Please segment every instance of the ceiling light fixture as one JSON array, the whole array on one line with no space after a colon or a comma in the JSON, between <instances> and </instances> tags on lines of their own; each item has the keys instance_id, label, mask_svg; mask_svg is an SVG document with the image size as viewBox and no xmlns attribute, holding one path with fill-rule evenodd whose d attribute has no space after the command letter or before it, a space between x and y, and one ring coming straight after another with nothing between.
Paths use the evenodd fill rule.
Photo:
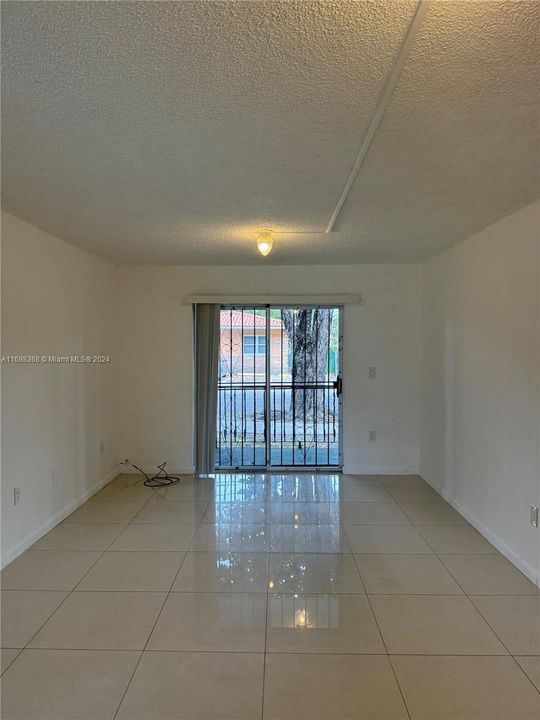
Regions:
<instances>
[{"instance_id":1,"label":"ceiling light fixture","mask_svg":"<svg viewBox=\"0 0 540 720\"><path fill-rule=\"evenodd\" d=\"M260 230L257 236L257 246L259 251L263 256L267 256L271 252L273 244L272 234L272 230L264 229Z\"/></svg>"}]
</instances>

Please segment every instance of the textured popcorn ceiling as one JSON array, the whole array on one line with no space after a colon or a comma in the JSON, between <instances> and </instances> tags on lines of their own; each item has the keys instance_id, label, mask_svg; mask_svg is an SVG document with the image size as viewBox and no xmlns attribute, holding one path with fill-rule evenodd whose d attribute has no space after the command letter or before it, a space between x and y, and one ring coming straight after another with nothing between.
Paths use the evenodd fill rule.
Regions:
<instances>
[{"instance_id":1,"label":"textured popcorn ceiling","mask_svg":"<svg viewBox=\"0 0 540 720\"><path fill-rule=\"evenodd\" d=\"M10 2L2 2L3 80L3 207L20 217L75 244L120 262L201 264L398 262L420 260L453 244L538 197L538 38L540 6L538 2L432 2L374 141L332 234L323 233L346 181L415 8L415 2L265 2ZM255 229L271 226L277 233L272 254L263 260L254 246Z\"/></svg>"}]
</instances>

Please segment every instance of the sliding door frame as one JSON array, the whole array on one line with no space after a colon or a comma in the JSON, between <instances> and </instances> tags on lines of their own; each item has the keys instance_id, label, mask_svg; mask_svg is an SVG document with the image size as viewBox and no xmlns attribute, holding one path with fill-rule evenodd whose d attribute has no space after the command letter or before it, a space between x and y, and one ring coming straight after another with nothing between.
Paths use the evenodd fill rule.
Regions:
<instances>
[{"instance_id":1,"label":"sliding door frame","mask_svg":"<svg viewBox=\"0 0 540 720\"><path fill-rule=\"evenodd\" d=\"M343 396L342 391L336 395L338 411L338 463L330 465L271 465L271 339L271 309L311 309L329 309L338 311L338 355L337 376L343 384L343 335L344 305L339 304L289 304L277 303L260 305L247 304L237 305L221 305L221 311L234 310L238 311L253 310L265 310L266 325L265 332L265 465L242 465L231 467L216 467L214 472L231 472L231 470L245 472L285 471L294 472L308 472L341 471L343 466Z\"/></svg>"}]
</instances>

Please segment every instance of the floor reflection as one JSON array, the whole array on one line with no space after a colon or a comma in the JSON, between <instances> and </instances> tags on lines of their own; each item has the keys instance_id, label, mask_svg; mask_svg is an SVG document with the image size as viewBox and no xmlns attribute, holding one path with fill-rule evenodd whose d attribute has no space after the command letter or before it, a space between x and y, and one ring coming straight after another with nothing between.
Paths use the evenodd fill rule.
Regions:
<instances>
[{"instance_id":1,"label":"floor reflection","mask_svg":"<svg viewBox=\"0 0 540 720\"><path fill-rule=\"evenodd\" d=\"M249 474L215 473L210 476L214 481L216 502L222 502L264 500L272 502L339 502L340 496L340 475L290 474Z\"/></svg>"},{"instance_id":2,"label":"floor reflection","mask_svg":"<svg viewBox=\"0 0 540 720\"><path fill-rule=\"evenodd\" d=\"M352 555L341 554L284 553L270 555L269 572L269 589L277 593L291 593L295 594L310 593L363 593L363 587Z\"/></svg>"},{"instance_id":3,"label":"floor reflection","mask_svg":"<svg viewBox=\"0 0 540 720\"><path fill-rule=\"evenodd\" d=\"M326 629L337 629L340 624L340 597L335 595L315 595L296 594L292 595L269 595L268 624L269 628L287 628L295 630Z\"/></svg>"},{"instance_id":4,"label":"floor reflection","mask_svg":"<svg viewBox=\"0 0 540 720\"><path fill-rule=\"evenodd\" d=\"M338 524L328 525L281 524L217 523L213 524L201 525L196 534L198 539L202 537L202 532L205 532L205 547L197 546L194 550L213 549L218 551L243 552L292 553L350 553L350 547L342 527Z\"/></svg>"},{"instance_id":5,"label":"floor reflection","mask_svg":"<svg viewBox=\"0 0 540 720\"><path fill-rule=\"evenodd\" d=\"M342 518L343 506L337 502L305 503L281 502L268 502L261 500L237 501L216 501L210 504L206 511L202 521L204 523L228 524L235 523L287 525L298 527L302 525L325 525L340 524Z\"/></svg>"}]
</instances>

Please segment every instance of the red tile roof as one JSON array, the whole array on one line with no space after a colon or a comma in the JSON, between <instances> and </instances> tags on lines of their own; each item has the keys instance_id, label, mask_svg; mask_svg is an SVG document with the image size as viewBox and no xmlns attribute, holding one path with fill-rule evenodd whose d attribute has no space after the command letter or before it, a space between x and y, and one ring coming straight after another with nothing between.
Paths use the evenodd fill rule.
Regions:
<instances>
[{"instance_id":1,"label":"red tile roof","mask_svg":"<svg viewBox=\"0 0 540 720\"><path fill-rule=\"evenodd\" d=\"M236 310L221 310L220 316L220 325L221 329L230 329L253 328L253 327L262 329L266 327L266 317L262 315L254 315L254 311L245 310L244 312ZM283 328L282 321L277 318L270 318L270 328Z\"/></svg>"}]
</instances>

